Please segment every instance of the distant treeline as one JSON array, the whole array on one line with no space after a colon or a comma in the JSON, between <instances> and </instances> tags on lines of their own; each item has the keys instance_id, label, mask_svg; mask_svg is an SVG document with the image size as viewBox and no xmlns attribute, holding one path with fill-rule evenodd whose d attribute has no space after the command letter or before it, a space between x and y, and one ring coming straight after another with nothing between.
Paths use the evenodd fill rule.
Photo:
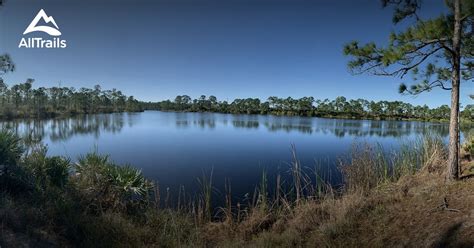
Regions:
<instances>
[{"instance_id":1,"label":"distant treeline","mask_svg":"<svg viewBox=\"0 0 474 248\"><path fill-rule=\"evenodd\" d=\"M96 113L106 113L130 111L131 112L142 111L142 104L131 96L126 97L122 92L115 89L109 90L102 90L100 85L96 85L93 89L87 88L81 88L77 90L71 87L53 87L49 88L41 87L33 90L32 85L34 80L29 79L24 83L14 85L10 87L0 81L0 119L25 118L41 118L68 115Z\"/></svg>"},{"instance_id":2,"label":"distant treeline","mask_svg":"<svg viewBox=\"0 0 474 248\"><path fill-rule=\"evenodd\" d=\"M153 103L154 102L143 103L144 108L148 110L175 111L202 112L214 112L240 114L271 114L276 115L299 116L333 117L350 118L391 119L445 120L449 120L450 110L449 106L445 105L435 108L430 108L426 105L422 106L415 106L411 104L399 101L370 101L362 99L352 100L348 100L344 97L340 96L333 100L316 100L312 97L304 97L296 99L290 97L282 98L271 96L265 102L257 98L236 99L231 102L223 101L218 101L215 96L211 96L207 97L204 95L197 99L193 99L186 95L179 95L173 101L169 100ZM474 104L470 104L465 107L461 114L461 117L468 120L474 120Z\"/></svg>"}]
</instances>

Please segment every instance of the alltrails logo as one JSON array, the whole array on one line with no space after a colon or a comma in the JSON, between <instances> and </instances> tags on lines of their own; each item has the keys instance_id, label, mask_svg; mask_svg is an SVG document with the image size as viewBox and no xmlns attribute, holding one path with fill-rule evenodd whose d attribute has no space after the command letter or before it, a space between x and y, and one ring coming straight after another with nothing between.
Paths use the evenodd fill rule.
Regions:
<instances>
[{"instance_id":1,"label":"alltrails logo","mask_svg":"<svg viewBox=\"0 0 474 248\"><path fill-rule=\"evenodd\" d=\"M42 8L36 16L29 25L24 32L23 35L37 31L46 33L51 36L59 36L61 35L59 28L52 16L48 16ZM44 39L40 37L35 37L31 38L22 38L18 46L20 48L67 48L66 40L62 40L60 37L56 37L52 39ZM41 19L46 24L52 24L53 26L38 25L38 23Z\"/></svg>"}]
</instances>

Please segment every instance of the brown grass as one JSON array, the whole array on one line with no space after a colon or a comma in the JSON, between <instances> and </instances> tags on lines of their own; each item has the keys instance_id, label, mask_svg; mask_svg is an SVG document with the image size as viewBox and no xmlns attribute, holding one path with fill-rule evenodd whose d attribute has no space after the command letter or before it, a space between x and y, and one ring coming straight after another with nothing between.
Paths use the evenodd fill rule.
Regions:
<instances>
[{"instance_id":1,"label":"brown grass","mask_svg":"<svg viewBox=\"0 0 474 248\"><path fill-rule=\"evenodd\" d=\"M293 151L293 192L300 192L293 196L284 192L271 199L267 194L267 175L263 172L261 185L256 189L254 200L246 206L240 205L232 206L230 183L226 184L226 206L221 209L222 218L210 218L209 210L212 187L212 178L203 178L204 192L196 206L174 210L154 207L146 211L140 218L112 212L97 216L83 215L76 225L86 231L82 245L87 246L168 247L474 247L474 179L470 178L449 183L445 181L443 173L446 162L446 149L437 139L424 139L389 156L384 155L378 147L362 144L356 145L348 158L341 161L340 168L343 174L345 186L341 188L331 188L325 183L321 190L311 190L304 195L302 188L307 188L309 178L301 172L296 156ZM64 239L57 227L50 229L42 209L19 205L7 197L0 202L1 236L0 245L21 246L32 242L32 237L48 246L73 246L74 241ZM31 225L33 222L38 226L29 236L18 232L22 225ZM25 216L37 220L28 221Z\"/></svg>"},{"instance_id":2,"label":"brown grass","mask_svg":"<svg viewBox=\"0 0 474 248\"><path fill-rule=\"evenodd\" d=\"M237 247L241 246L252 247L472 247L474 243L474 179L463 180L447 184L443 172L446 159L446 151L442 144L434 140L420 140L417 150L402 151L390 158L383 157L377 148L365 145L357 145L348 160L340 162L346 185L341 194L328 194L323 197L302 199L284 212L279 208L273 208L265 212L254 209L240 222L234 222L231 228L225 223L211 223L204 227L209 229L206 243L211 246L220 247ZM392 167L386 167L391 162Z\"/></svg>"}]
</instances>

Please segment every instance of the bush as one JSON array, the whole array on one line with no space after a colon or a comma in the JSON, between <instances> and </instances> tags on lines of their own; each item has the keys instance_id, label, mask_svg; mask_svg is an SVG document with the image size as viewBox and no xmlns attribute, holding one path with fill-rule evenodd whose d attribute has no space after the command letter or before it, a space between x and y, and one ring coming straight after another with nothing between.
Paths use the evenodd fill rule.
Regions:
<instances>
[{"instance_id":1,"label":"bush","mask_svg":"<svg viewBox=\"0 0 474 248\"><path fill-rule=\"evenodd\" d=\"M466 152L470 159L472 159L474 156L474 136L471 136L470 138L469 136L463 146L464 151Z\"/></svg>"},{"instance_id":2,"label":"bush","mask_svg":"<svg viewBox=\"0 0 474 248\"><path fill-rule=\"evenodd\" d=\"M22 154L23 154L24 150L23 146L21 144L21 139L14 134L10 132L6 131L0 131L0 164L2 167L6 167L10 166L17 165Z\"/></svg>"},{"instance_id":3,"label":"bush","mask_svg":"<svg viewBox=\"0 0 474 248\"><path fill-rule=\"evenodd\" d=\"M2 130L0 133L0 187L4 190L13 193L17 193L29 189L31 185L29 183L28 176L26 172L19 165L21 157L25 149L21 143L21 139L16 136L15 134L8 131Z\"/></svg>"},{"instance_id":4,"label":"bush","mask_svg":"<svg viewBox=\"0 0 474 248\"><path fill-rule=\"evenodd\" d=\"M63 188L67 183L69 178L70 166L70 160L62 157L57 156L49 157L46 156L47 150L43 147L33 152L32 154L25 158L24 167L33 178L36 187L39 191L44 192L49 188L53 187L58 188Z\"/></svg>"},{"instance_id":5,"label":"bush","mask_svg":"<svg viewBox=\"0 0 474 248\"><path fill-rule=\"evenodd\" d=\"M129 166L119 166L110 161L108 156L100 155L94 152L80 158L75 167L76 173L75 179L79 189L84 193L91 207L99 211L104 211L109 209L114 210L122 210L134 206L148 203L148 195L153 186L143 175L140 170Z\"/></svg>"}]
</instances>

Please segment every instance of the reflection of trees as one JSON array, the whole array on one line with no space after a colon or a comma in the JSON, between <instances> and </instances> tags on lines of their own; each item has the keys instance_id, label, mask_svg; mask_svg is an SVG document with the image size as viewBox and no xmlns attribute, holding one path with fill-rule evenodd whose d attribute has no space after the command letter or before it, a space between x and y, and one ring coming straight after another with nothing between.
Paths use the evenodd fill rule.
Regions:
<instances>
[{"instance_id":1,"label":"reflection of trees","mask_svg":"<svg viewBox=\"0 0 474 248\"><path fill-rule=\"evenodd\" d=\"M435 134L442 136L447 136L449 132L448 125L444 124L421 122L399 121L382 121L360 120L339 120L335 119L333 120L324 120L317 124L315 131L322 133L331 133L339 137L343 137L347 135L358 137L374 136L383 137L399 137L411 135L425 134L429 132Z\"/></svg>"},{"instance_id":2,"label":"reflection of trees","mask_svg":"<svg viewBox=\"0 0 474 248\"><path fill-rule=\"evenodd\" d=\"M361 120L326 119L319 119L309 118L305 119L295 118L279 118L279 119L266 122L265 125L269 131L284 131L289 132L294 130L303 133L310 134L314 132L325 134L332 134L338 137L350 136L357 137L375 136L382 137L399 137L411 135L423 134L429 132L443 136L447 136L449 131L447 124L439 124L423 122L395 121L383 121Z\"/></svg>"},{"instance_id":3,"label":"reflection of trees","mask_svg":"<svg viewBox=\"0 0 474 248\"><path fill-rule=\"evenodd\" d=\"M216 123L214 119L199 119L194 121L193 124L201 128L206 128L214 129L216 127Z\"/></svg>"},{"instance_id":4,"label":"reflection of trees","mask_svg":"<svg viewBox=\"0 0 474 248\"><path fill-rule=\"evenodd\" d=\"M269 131L274 132L279 131L283 131L287 132L296 131L307 134L312 134L314 130L313 129L313 122L312 118L304 118L298 117L290 118L284 117L274 118L270 120L265 120L265 126Z\"/></svg>"},{"instance_id":5,"label":"reflection of trees","mask_svg":"<svg viewBox=\"0 0 474 248\"><path fill-rule=\"evenodd\" d=\"M13 131L26 140L32 142L38 142L47 137L52 141L65 141L76 135L86 135L91 134L98 138L102 132L117 133L121 131L125 123L125 114L121 113L114 114L83 115L71 118L63 119L37 120L25 120L4 122L0 123L0 128L5 128ZM132 126L133 122L131 117L128 120L128 125Z\"/></svg>"},{"instance_id":6,"label":"reflection of trees","mask_svg":"<svg viewBox=\"0 0 474 248\"><path fill-rule=\"evenodd\" d=\"M288 132L295 131L306 134L320 133L325 134L331 134L340 137L350 136L355 137L364 137L368 136L383 137L401 137L403 136L425 134L429 132L435 134L442 136L447 136L449 132L448 125L441 123L437 123L406 121L393 121L359 120L329 119L317 118L295 117L260 116L258 115L223 115L208 113L177 113L175 116L175 125L178 127L187 127L191 125L202 128L214 128L220 123L226 126L230 123L234 128L245 129L258 129L263 125L268 131L275 132L281 131ZM461 128L464 132L473 126Z\"/></svg>"},{"instance_id":7,"label":"reflection of trees","mask_svg":"<svg viewBox=\"0 0 474 248\"><path fill-rule=\"evenodd\" d=\"M259 125L259 122L255 120L248 121L242 120L235 120L233 121L232 122L233 126L237 128L243 128L252 129L250 128L258 129Z\"/></svg>"},{"instance_id":8,"label":"reflection of trees","mask_svg":"<svg viewBox=\"0 0 474 248\"><path fill-rule=\"evenodd\" d=\"M265 123L265 125L269 131L273 132L278 131L284 131L288 132L293 131L298 131L302 133L310 134L313 133L313 129L312 126L298 125L293 124L277 123Z\"/></svg>"},{"instance_id":9,"label":"reflection of trees","mask_svg":"<svg viewBox=\"0 0 474 248\"><path fill-rule=\"evenodd\" d=\"M183 128L187 128L189 125L189 121L185 120L176 120L175 124L176 124L177 127Z\"/></svg>"},{"instance_id":10,"label":"reflection of trees","mask_svg":"<svg viewBox=\"0 0 474 248\"><path fill-rule=\"evenodd\" d=\"M294 131L306 134L320 133L325 134L331 134L338 137L348 136L353 137L398 137L422 134L430 132L445 137L449 134L448 125L440 123L436 123L401 121L350 120L297 117L284 117L249 115L223 115L207 113L176 113L173 117L165 116L164 120L178 128L184 128L193 127L214 129L218 125L231 125L235 128L244 129L258 129L263 128L271 132L290 132ZM27 144L35 144L48 137L52 141L65 141L76 135L94 135L97 139L102 132L113 133L119 133L125 125L133 126L140 114L129 114L117 113L110 114L84 115L66 119L30 120L0 122L0 128L6 128L12 130L22 137ZM474 127L465 125L461 129L464 136Z\"/></svg>"}]
</instances>

